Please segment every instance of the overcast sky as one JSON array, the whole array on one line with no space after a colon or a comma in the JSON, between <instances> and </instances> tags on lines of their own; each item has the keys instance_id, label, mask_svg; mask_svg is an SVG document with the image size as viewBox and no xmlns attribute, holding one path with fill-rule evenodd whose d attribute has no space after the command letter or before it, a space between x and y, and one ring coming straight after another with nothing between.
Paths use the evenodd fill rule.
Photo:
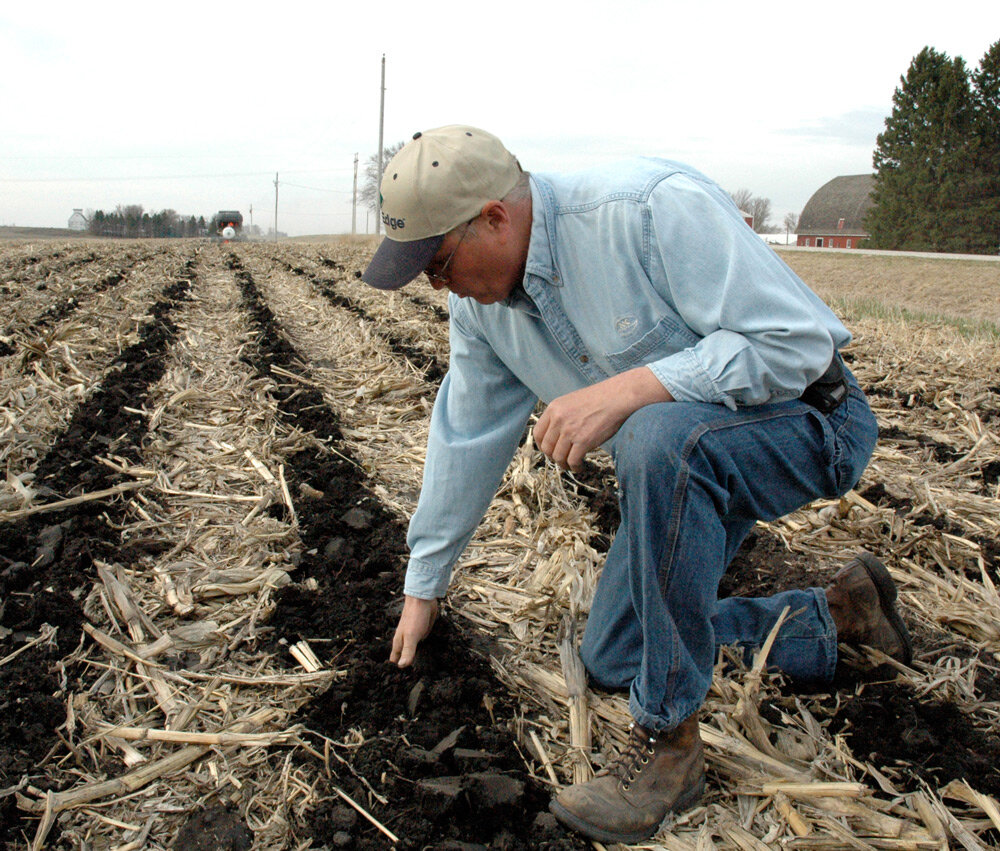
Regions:
<instances>
[{"instance_id":1,"label":"overcast sky","mask_svg":"<svg viewBox=\"0 0 1000 851\"><path fill-rule=\"evenodd\" d=\"M119 203L208 217L220 209L239 209L264 230L274 226L275 176L278 172L278 228L292 235L350 232L354 156L363 162L378 149L381 57L386 55L385 142L409 139L415 131L451 123L474 124L498 135L529 171L567 170L641 153L689 162L731 191L743 188L771 199L774 224L803 207L816 188L835 176L870 171L872 149L891 107L892 94L914 55L929 45L974 67L1000 34L999 0L755 4L725 0L614 0L462 2L233 2L59 2L3 4L0 15L0 225L65 227L73 208L113 210ZM374 230L374 219L358 208L358 231Z\"/></svg>"}]
</instances>

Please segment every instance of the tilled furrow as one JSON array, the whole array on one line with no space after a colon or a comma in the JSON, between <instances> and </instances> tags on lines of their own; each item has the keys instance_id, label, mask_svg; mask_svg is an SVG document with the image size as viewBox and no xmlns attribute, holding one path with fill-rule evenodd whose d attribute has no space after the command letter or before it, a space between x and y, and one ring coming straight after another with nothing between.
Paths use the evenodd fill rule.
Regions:
<instances>
[{"instance_id":1,"label":"tilled furrow","mask_svg":"<svg viewBox=\"0 0 1000 851\"><path fill-rule=\"evenodd\" d=\"M399 319L394 324L372 312L358 300L339 291L338 281L309 273L300 266L289 265L288 270L306 278L334 305L347 309L363 320L371 323L377 334L383 338L388 346L394 353L403 357L425 376L428 383L439 384L447 369L447 361L443 360L435 353L427 350L426 334L415 328L411 337L399 332L401 327L405 325L406 319ZM418 321L413 324L425 330L424 324Z\"/></svg>"},{"instance_id":2,"label":"tilled furrow","mask_svg":"<svg viewBox=\"0 0 1000 851\"><path fill-rule=\"evenodd\" d=\"M44 274L34 275L28 274L25 283L4 285L9 292L4 301L8 310L0 339L7 339L10 348L10 338L29 337L53 325L65 317L89 305L93 297L121 282L131 270L168 253L166 249L156 250L137 248L117 254L110 265L104 256L91 252L59 267L46 270Z\"/></svg>"},{"instance_id":3,"label":"tilled furrow","mask_svg":"<svg viewBox=\"0 0 1000 851\"><path fill-rule=\"evenodd\" d=\"M35 285L38 279L65 272L79 265L90 263L99 257L99 252L92 247L77 244L60 246L54 245L45 250L38 250L37 246L31 246L20 256L13 256L6 260L0 270L0 283L8 287L26 284Z\"/></svg>"},{"instance_id":4,"label":"tilled furrow","mask_svg":"<svg viewBox=\"0 0 1000 851\"><path fill-rule=\"evenodd\" d=\"M40 485L35 468L40 458L50 450L58 432L69 427L74 412L106 379L109 371L138 356L129 347L141 342L164 308L153 304L157 297L170 302L170 281L184 281L195 261L172 258L170 266L140 264L126 280L96 295L78 317L64 319L49 330L17 336L20 355L0 362L0 460L9 474L0 489L0 510L23 506L25 494Z\"/></svg>"},{"instance_id":5,"label":"tilled furrow","mask_svg":"<svg viewBox=\"0 0 1000 851\"><path fill-rule=\"evenodd\" d=\"M65 692L57 665L77 646L83 621L81 591L94 579L96 562L112 562L122 542L118 530L126 513L124 501L97 499L70 507L58 514L35 514L0 524L0 627L0 658L19 650L17 657L0 668L0 694L15 694L29 681L40 704L14 702L2 720L8 735L26 736L22 748L4 750L0 774L15 782L44 770L43 759L57 741L54 732L65 718ZM98 391L83 403L36 468L36 480L54 494L83 496L128 483L101 459L107 456L137 460L146 431L146 419L138 412L149 389L162 373L164 356L178 330L171 317L183 302L195 273L189 269L187 276L168 286L149 312L151 320L139 328L139 339L118 355ZM14 797L0 799L6 841L13 841L20 831L21 815L14 810ZM47 684L37 683L37 677L47 678Z\"/></svg>"},{"instance_id":6,"label":"tilled furrow","mask_svg":"<svg viewBox=\"0 0 1000 851\"><path fill-rule=\"evenodd\" d=\"M404 528L398 514L388 511L377 497L388 482L373 463L380 485L363 473L367 459L351 463L351 449L343 442L332 444L335 454L327 463L316 457L307 468L290 460L291 480L307 485L296 505L304 549L300 572L319 583L316 592L299 586L283 590L274 620L284 623L289 643L296 638L319 640L348 668L347 677L314 702L306 715L309 726L343 748L359 733L365 740L350 756L351 775L339 777L354 794L365 796L368 782L385 801L370 801L375 816L391 830L404 824L406 844L416 848L453 836L486 843L507 832L510 848L532 848L535 816L545 811L548 796L528 780L509 732L491 719L512 718L517 709L485 661L472 651L467 637L446 622L429 641L417 669L403 672L387 664L388 641L394 627L405 552ZM316 362L318 336L331 334L329 324L310 335L309 328L330 323L342 329L341 346L326 353L334 361L353 346L361 357L373 341L352 311L338 320L336 308L316 296L306 280L296 285L296 275L248 257L247 268L236 273L254 301L261 293L300 354L302 360ZM386 362L380 371L383 391L371 400L391 418L389 393L413 412L403 381L419 392L423 383L398 363ZM456 730L456 744L466 752L482 754L461 764L420 757ZM455 794L441 801L429 794L414 800L412 788L436 788L433 780L447 763L456 771ZM342 802L321 807L307 833L320 842L345 814ZM515 800L489 801L478 791L499 784L524 807L518 824L505 819L506 807ZM376 412L355 405L353 411L339 411L342 433L353 433ZM385 838L367 826L358 825L358 847L379 847ZM304 384L323 385L329 376L297 372ZM553 827L557 847L583 847ZM351 327L362 331L356 343L345 337ZM366 381L363 373L353 373L354 390ZM301 288L293 299L283 298L283 290ZM434 696L447 693L454 697L444 703ZM335 391L322 394L333 400L342 394ZM298 478L308 468L308 479Z\"/></svg>"},{"instance_id":7,"label":"tilled furrow","mask_svg":"<svg viewBox=\"0 0 1000 851\"><path fill-rule=\"evenodd\" d=\"M293 711L338 675L334 669L306 674L286 670L284 647L272 662L257 647L268 632L274 592L288 582L302 551L285 477L285 455L317 446L279 414L273 377L257 369L259 328L249 316L232 275L213 251L204 256L185 311L176 317L177 333L159 380L150 388L143 407L150 424L138 460L118 459L125 472L149 483L130 502L120 527L121 546L112 565L105 566L88 599L88 616L94 627L114 640L88 642L84 664L92 672L106 672L73 697L79 735L88 745L76 749L77 758L100 772L102 751L89 743L104 742L109 730L123 726L135 729L136 719L153 734L177 737L166 745L144 740L128 746L113 737L106 740L128 763L117 774L127 774L130 764L148 765L185 758L184 736L211 737L235 729L259 735L260 741L193 755L136 796L117 804L115 821L97 819L89 808L73 808L59 822L65 843L127 844L130 832L121 825L140 823L161 843L182 847L212 819L231 819L234 835L255 837L265 847L285 847L292 804L274 783L299 739L289 729ZM192 804L205 794L205 777L231 778L212 792L222 802L202 810ZM150 613L142 623L129 618L130 610ZM61 794L86 796L86 783ZM116 698L130 694L128 706Z\"/></svg>"}]
</instances>

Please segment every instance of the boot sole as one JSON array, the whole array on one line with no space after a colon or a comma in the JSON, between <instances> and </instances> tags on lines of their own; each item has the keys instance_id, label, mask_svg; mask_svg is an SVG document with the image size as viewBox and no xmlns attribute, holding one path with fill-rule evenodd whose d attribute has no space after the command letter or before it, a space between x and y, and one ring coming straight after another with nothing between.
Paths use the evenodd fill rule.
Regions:
<instances>
[{"instance_id":1,"label":"boot sole","mask_svg":"<svg viewBox=\"0 0 1000 851\"><path fill-rule=\"evenodd\" d=\"M897 588L884 564L871 553L863 551L857 554L856 558L866 570L876 589L879 596L881 610L898 636L903 646L903 657L900 661L907 666L912 662L913 652L912 643L908 630L899 614L896 606Z\"/></svg>"},{"instance_id":2,"label":"boot sole","mask_svg":"<svg viewBox=\"0 0 1000 851\"><path fill-rule=\"evenodd\" d=\"M577 832L600 842L632 844L642 841L656 834L664 822L672 815L680 814L694 806L701 798L704 793L705 781L703 776L695 786L673 804L661 821L650 830L628 833L622 832L618 833L604 829L585 821L557 802L555 798L550 801L549 808L559 821Z\"/></svg>"}]
</instances>

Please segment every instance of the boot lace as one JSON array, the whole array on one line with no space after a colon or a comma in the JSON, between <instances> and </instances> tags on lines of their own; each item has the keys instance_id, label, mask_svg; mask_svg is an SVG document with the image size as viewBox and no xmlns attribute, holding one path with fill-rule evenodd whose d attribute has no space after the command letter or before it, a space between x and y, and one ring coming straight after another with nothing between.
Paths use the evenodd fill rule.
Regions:
<instances>
[{"instance_id":1,"label":"boot lace","mask_svg":"<svg viewBox=\"0 0 1000 851\"><path fill-rule=\"evenodd\" d=\"M617 776L623 788L627 790L655 754L654 747L656 739L634 723L630 725L629 741L625 749L607 770Z\"/></svg>"}]
</instances>

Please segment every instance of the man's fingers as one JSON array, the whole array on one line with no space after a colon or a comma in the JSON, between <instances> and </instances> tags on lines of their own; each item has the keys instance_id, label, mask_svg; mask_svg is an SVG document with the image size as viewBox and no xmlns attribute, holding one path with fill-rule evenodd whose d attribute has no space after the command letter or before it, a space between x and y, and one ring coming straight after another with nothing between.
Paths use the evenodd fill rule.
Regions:
<instances>
[{"instance_id":1,"label":"man's fingers","mask_svg":"<svg viewBox=\"0 0 1000 851\"><path fill-rule=\"evenodd\" d=\"M560 467L564 469L568 469L568 461L570 456L574 450L574 444L572 440L565 435L561 435L550 456L555 463Z\"/></svg>"},{"instance_id":2,"label":"man's fingers","mask_svg":"<svg viewBox=\"0 0 1000 851\"><path fill-rule=\"evenodd\" d=\"M547 414L548 408L540 417L533 428L533 436L536 446L541 450L548 429L549 421Z\"/></svg>"},{"instance_id":3,"label":"man's fingers","mask_svg":"<svg viewBox=\"0 0 1000 851\"><path fill-rule=\"evenodd\" d=\"M410 666L414 661L416 653L416 642L408 642L404 637L402 649L396 662L399 668L404 668Z\"/></svg>"},{"instance_id":4,"label":"man's fingers","mask_svg":"<svg viewBox=\"0 0 1000 851\"><path fill-rule=\"evenodd\" d=\"M394 634L392 644L390 656L390 662L397 664L400 660L403 648L403 637L401 632L398 628Z\"/></svg>"},{"instance_id":5,"label":"man's fingers","mask_svg":"<svg viewBox=\"0 0 1000 851\"><path fill-rule=\"evenodd\" d=\"M399 628L394 635L390 657L390 662L397 665L402 668L410 666L415 659L417 646L419 643L419 639L415 639Z\"/></svg>"},{"instance_id":6,"label":"man's fingers","mask_svg":"<svg viewBox=\"0 0 1000 851\"><path fill-rule=\"evenodd\" d=\"M551 414L552 408L550 405L542 414L533 429L533 436L536 447L547 457L561 467L565 467L568 454L573 450L573 444Z\"/></svg>"},{"instance_id":7,"label":"man's fingers","mask_svg":"<svg viewBox=\"0 0 1000 851\"><path fill-rule=\"evenodd\" d=\"M577 472L582 468L583 462L588 450L582 445L578 444L574 444L569 453L566 459L566 465L568 469Z\"/></svg>"},{"instance_id":8,"label":"man's fingers","mask_svg":"<svg viewBox=\"0 0 1000 851\"><path fill-rule=\"evenodd\" d=\"M551 421L547 421L541 429L537 424L534 430L534 437L536 445L543 454L550 458L554 458L554 454L556 450L560 435L559 429L551 425Z\"/></svg>"},{"instance_id":9,"label":"man's fingers","mask_svg":"<svg viewBox=\"0 0 1000 851\"><path fill-rule=\"evenodd\" d=\"M414 661L419 643L428 635L436 619L439 606L437 600L426 600L407 596L404 600L404 606L393 638L389 661L401 667L407 667Z\"/></svg>"}]
</instances>

